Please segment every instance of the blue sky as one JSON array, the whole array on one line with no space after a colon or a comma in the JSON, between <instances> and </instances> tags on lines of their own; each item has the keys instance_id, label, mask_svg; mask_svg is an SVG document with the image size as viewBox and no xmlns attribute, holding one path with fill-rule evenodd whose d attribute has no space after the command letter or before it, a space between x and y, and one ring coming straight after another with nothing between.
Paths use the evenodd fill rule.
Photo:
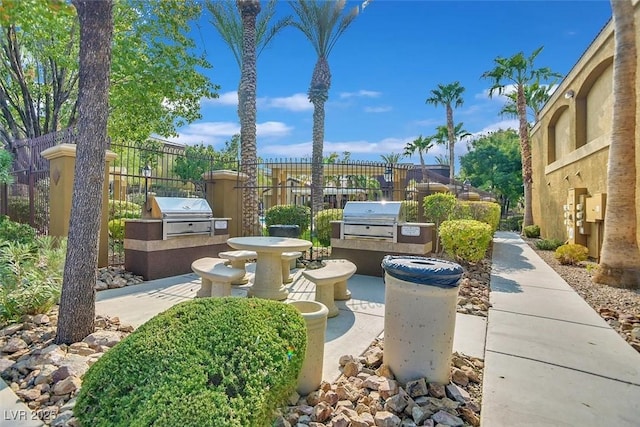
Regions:
<instances>
[{"instance_id":1,"label":"blue sky","mask_svg":"<svg viewBox=\"0 0 640 427\"><path fill-rule=\"evenodd\" d=\"M381 161L380 154L401 153L405 145L420 135L430 135L446 121L444 108L425 104L425 100L438 85L459 81L466 89L463 95L464 105L454 111L455 122L462 121L466 130L474 134L510 127L517 128L515 120L498 114L505 100L501 97L488 98L489 81L480 78L482 73L493 68L496 56L510 56L521 51L528 55L539 46L545 46L535 63L566 75L611 16L609 1L416 1L372 0L338 41L329 58L332 75L332 85L326 107L324 153L349 151L353 160ZM258 58L258 155L265 159L311 157L313 109L306 96L316 58L311 45L296 28L286 28ZM180 136L171 140L185 144L208 143L218 149L240 129L237 114L237 89L240 72L231 52L214 30L207 10L193 34L214 68L207 73L213 82L221 86L219 99L201 100L203 118L179 130ZM434 157L445 153L447 147L439 146L430 150L426 158L427 163L435 163ZM288 2L278 3L278 13L285 15L291 13ZM456 159L466 152L466 144L460 142L456 149ZM403 162L418 162L417 154ZM348 2L347 8L363 4L359 2Z\"/></svg>"}]
</instances>

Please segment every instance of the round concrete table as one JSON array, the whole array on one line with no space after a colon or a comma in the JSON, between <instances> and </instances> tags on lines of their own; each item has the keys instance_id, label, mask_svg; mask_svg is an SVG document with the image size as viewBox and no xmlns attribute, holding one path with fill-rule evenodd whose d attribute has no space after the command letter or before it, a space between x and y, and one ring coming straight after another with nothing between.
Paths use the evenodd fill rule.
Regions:
<instances>
[{"instance_id":1,"label":"round concrete table","mask_svg":"<svg viewBox=\"0 0 640 427\"><path fill-rule=\"evenodd\" d=\"M300 251L305 251L313 245L310 241L295 238L251 236L247 237L235 237L227 240L227 244L235 249L256 251L257 258L254 282L248 292L248 296L276 300L286 300L288 293L283 284L282 270L281 265L281 256L283 252Z\"/></svg>"}]
</instances>

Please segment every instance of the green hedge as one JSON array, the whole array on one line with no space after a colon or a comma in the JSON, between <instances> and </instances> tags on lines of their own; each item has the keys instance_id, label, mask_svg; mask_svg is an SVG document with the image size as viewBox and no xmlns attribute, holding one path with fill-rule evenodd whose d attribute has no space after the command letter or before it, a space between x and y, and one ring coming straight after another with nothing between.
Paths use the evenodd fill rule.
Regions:
<instances>
[{"instance_id":1,"label":"green hedge","mask_svg":"<svg viewBox=\"0 0 640 427\"><path fill-rule=\"evenodd\" d=\"M525 229L523 230L526 238L539 238L540 236L540 227L537 225L530 225L523 228Z\"/></svg>"},{"instance_id":2,"label":"green hedge","mask_svg":"<svg viewBox=\"0 0 640 427\"><path fill-rule=\"evenodd\" d=\"M501 209L499 204L483 201L458 201L454 208L450 219L473 219L490 225L494 233L498 229L500 222Z\"/></svg>"},{"instance_id":3,"label":"green hedge","mask_svg":"<svg viewBox=\"0 0 640 427\"><path fill-rule=\"evenodd\" d=\"M331 221L342 220L343 216L343 209L326 209L321 211L315 215L314 220L315 225L316 235L321 245L326 246L330 246L331 232Z\"/></svg>"},{"instance_id":4,"label":"green hedge","mask_svg":"<svg viewBox=\"0 0 640 427\"><path fill-rule=\"evenodd\" d=\"M118 200L110 199L108 202L109 218L110 220L114 219L127 218L141 218L141 205L131 202L122 200Z\"/></svg>"},{"instance_id":5,"label":"green hedge","mask_svg":"<svg viewBox=\"0 0 640 427\"><path fill-rule=\"evenodd\" d=\"M310 223L311 211L309 207L296 205L276 205L266 210L265 215L265 224L267 228L273 225L298 225L300 228L300 232L303 233L309 229Z\"/></svg>"},{"instance_id":6,"label":"green hedge","mask_svg":"<svg viewBox=\"0 0 640 427\"><path fill-rule=\"evenodd\" d=\"M491 243L493 233L490 225L476 220L449 220L442 223L439 228L439 233L443 248L449 254L457 259L474 263L483 259Z\"/></svg>"},{"instance_id":7,"label":"green hedge","mask_svg":"<svg viewBox=\"0 0 640 427\"><path fill-rule=\"evenodd\" d=\"M11 242L31 245L35 245L36 234L36 230L32 227L30 225L10 220L7 216L0 216L0 245L3 242Z\"/></svg>"},{"instance_id":8,"label":"green hedge","mask_svg":"<svg viewBox=\"0 0 640 427\"><path fill-rule=\"evenodd\" d=\"M86 372L74 411L83 426L213 426L270 426L274 418L273 410L283 404L295 388L306 350L306 327L303 319L294 306L271 300L227 297L199 299L180 303L148 321L108 352Z\"/></svg>"},{"instance_id":9,"label":"green hedge","mask_svg":"<svg viewBox=\"0 0 640 427\"><path fill-rule=\"evenodd\" d=\"M406 222L418 222L418 202L414 200L408 201L410 200L406 200L401 202L401 211L403 215Z\"/></svg>"}]
</instances>

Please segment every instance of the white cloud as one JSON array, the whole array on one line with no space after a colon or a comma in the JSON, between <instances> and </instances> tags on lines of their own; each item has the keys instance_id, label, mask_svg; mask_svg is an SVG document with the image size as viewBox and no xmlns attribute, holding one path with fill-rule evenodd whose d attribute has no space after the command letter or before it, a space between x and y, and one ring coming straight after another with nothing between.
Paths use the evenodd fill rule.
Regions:
<instances>
[{"instance_id":1,"label":"white cloud","mask_svg":"<svg viewBox=\"0 0 640 427\"><path fill-rule=\"evenodd\" d=\"M343 92L339 95L341 99L343 99L355 97L359 97L376 98L380 96L381 92L366 90L360 90L356 92Z\"/></svg>"},{"instance_id":2,"label":"white cloud","mask_svg":"<svg viewBox=\"0 0 640 427\"><path fill-rule=\"evenodd\" d=\"M238 106L238 95L237 91L232 91L228 92L220 93L218 98L202 98L202 104L214 105L233 106Z\"/></svg>"},{"instance_id":3,"label":"white cloud","mask_svg":"<svg viewBox=\"0 0 640 427\"><path fill-rule=\"evenodd\" d=\"M229 139L234 135L240 133L240 127L238 123L232 122L202 122L198 123L193 123L181 129L177 137L168 139L171 141L187 145L201 144L216 146ZM271 121L257 124L257 136L260 138L275 138L285 136L290 134L293 128L281 122Z\"/></svg>"},{"instance_id":4,"label":"white cloud","mask_svg":"<svg viewBox=\"0 0 640 427\"><path fill-rule=\"evenodd\" d=\"M486 126L481 130L477 132L472 133L472 138L485 135L489 133L494 132L500 130L505 130L510 128L517 131L519 126L519 121L516 119L511 119L507 120L504 120L493 123Z\"/></svg>"},{"instance_id":5,"label":"white cloud","mask_svg":"<svg viewBox=\"0 0 640 427\"><path fill-rule=\"evenodd\" d=\"M515 85L511 84L505 85L501 94L497 90L493 92L492 96L489 95L490 89L485 89L480 93L476 94L474 97L475 99L486 100L490 99L493 100L497 100L503 103L507 101L508 99L507 95L512 93L516 91Z\"/></svg>"},{"instance_id":6,"label":"white cloud","mask_svg":"<svg viewBox=\"0 0 640 427\"><path fill-rule=\"evenodd\" d=\"M430 127L444 124L443 119L438 119L430 118L428 119L420 120L413 122L417 125L421 126Z\"/></svg>"},{"instance_id":7,"label":"white cloud","mask_svg":"<svg viewBox=\"0 0 640 427\"><path fill-rule=\"evenodd\" d=\"M392 110L392 107L390 106L381 106L377 107L365 107L364 110L365 112L370 113L382 113L387 112Z\"/></svg>"},{"instance_id":8,"label":"white cloud","mask_svg":"<svg viewBox=\"0 0 640 427\"><path fill-rule=\"evenodd\" d=\"M263 97L258 100L259 104L267 108L279 108L296 112L303 111L309 111L313 109L313 104L310 103L306 94L302 93L297 93L287 97L279 97L273 98Z\"/></svg>"}]
</instances>

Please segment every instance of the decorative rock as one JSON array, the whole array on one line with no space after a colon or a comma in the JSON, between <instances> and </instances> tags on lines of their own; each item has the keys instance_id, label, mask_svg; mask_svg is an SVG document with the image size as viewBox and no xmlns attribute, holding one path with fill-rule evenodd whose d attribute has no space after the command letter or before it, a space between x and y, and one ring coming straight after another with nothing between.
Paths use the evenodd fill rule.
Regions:
<instances>
[{"instance_id":1,"label":"decorative rock","mask_svg":"<svg viewBox=\"0 0 640 427\"><path fill-rule=\"evenodd\" d=\"M53 393L56 395L65 395L73 392L80 388L81 384L81 380L77 377L73 376L70 376L55 384L53 388Z\"/></svg>"},{"instance_id":2,"label":"decorative rock","mask_svg":"<svg viewBox=\"0 0 640 427\"><path fill-rule=\"evenodd\" d=\"M22 399L28 401L36 400L37 399L41 396L41 392L40 390L35 388L19 390L16 393L17 397L18 396Z\"/></svg>"},{"instance_id":3,"label":"decorative rock","mask_svg":"<svg viewBox=\"0 0 640 427\"><path fill-rule=\"evenodd\" d=\"M421 425L424 421L425 420L433 415L433 412L427 409L428 408L421 407L417 405L413 407L411 415L413 419L416 424Z\"/></svg>"},{"instance_id":4,"label":"decorative rock","mask_svg":"<svg viewBox=\"0 0 640 427\"><path fill-rule=\"evenodd\" d=\"M405 393L399 393L386 400L384 407L385 411L391 411L397 413L402 413L407 405L408 403L408 395Z\"/></svg>"},{"instance_id":5,"label":"decorative rock","mask_svg":"<svg viewBox=\"0 0 640 427\"><path fill-rule=\"evenodd\" d=\"M378 347L373 347L365 352L364 357L366 365L376 367L380 365L382 361L383 357L383 350Z\"/></svg>"},{"instance_id":6,"label":"decorative rock","mask_svg":"<svg viewBox=\"0 0 640 427\"><path fill-rule=\"evenodd\" d=\"M13 335L19 331L22 330L23 326L21 323L16 323L18 324L9 325L0 330L0 336L8 336Z\"/></svg>"},{"instance_id":7,"label":"decorative rock","mask_svg":"<svg viewBox=\"0 0 640 427\"><path fill-rule=\"evenodd\" d=\"M442 398L446 396L445 388L444 385L433 383L429 383L428 386L428 392L429 396L431 396L435 398Z\"/></svg>"},{"instance_id":8,"label":"decorative rock","mask_svg":"<svg viewBox=\"0 0 640 427\"><path fill-rule=\"evenodd\" d=\"M342 373L348 378L357 376L360 371L360 364L354 361L348 361L344 366L343 371Z\"/></svg>"},{"instance_id":9,"label":"decorative rock","mask_svg":"<svg viewBox=\"0 0 640 427\"><path fill-rule=\"evenodd\" d=\"M472 367L466 366L464 366L460 369L465 373L469 380L475 383L480 383L480 380L477 373L474 371Z\"/></svg>"},{"instance_id":10,"label":"decorative rock","mask_svg":"<svg viewBox=\"0 0 640 427\"><path fill-rule=\"evenodd\" d=\"M461 385L459 386L464 386L468 385L469 379L462 369L454 368L452 370L452 381L456 384Z\"/></svg>"},{"instance_id":11,"label":"decorative rock","mask_svg":"<svg viewBox=\"0 0 640 427\"><path fill-rule=\"evenodd\" d=\"M640 340L640 326L635 326L631 331L631 338L634 340Z\"/></svg>"},{"instance_id":12,"label":"decorative rock","mask_svg":"<svg viewBox=\"0 0 640 427\"><path fill-rule=\"evenodd\" d=\"M364 413L363 415L359 415L355 417L351 418L351 427L369 427L374 424L374 420L372 415L368 413ZM365 418L365 416L366 416L370 417L370 421L369 423L369 419Z\"/></svg>"},{"instance_id":13,"label":"decorative rock","mask_svg":"<svg viewBox=\"0 0 640 427\"><path fill-rule=\"evenodd\" d=\"M314 408L313 413L311 417L312 420L318 422L323 422L327 420L331 417L333 411L330 405L325 402L319 402Z\"/></svg>"},{"instance_id":14,"label":"decorative rock","mask_svg":"<svg viewBox=\"0 0 640 427\"><path fill-rule=\"evenodd\" d=\"M396 427L400 426L401 420L399 417L390 412L386 411L380 411L375 414L374 420L375 426L380 427Z\"/></svg>"},{"instance_id":15,"label":"decorative rock","mask_svg":"<svg viewBox=\"0 0 640 427\"><path fill-rule=\"evenodd\" d=\"M462 426L464 423L462 419L447 412L442 410L440 410L431 417L433 421L439 424L442 424L446 426L451 426L453 427Z\"/></svg>"},{"instance_id":16,"label":"decorative rock","mask_svg":"<svg viewBox=\"0 0 640 427\"><path fill-rule=\"evenodd\" d=\"M474 427L479 427L480 425L480 419L471 409L464 407L458 409L458 412L462 419L467 423Z\"/></svg>"},{"instance_id":17,"label":"decorative rock","mask_svg":"<svg viewBox=\"0 0 640 427\"><path fill-rule=\"evenodd\" d=\"M383 381L387 380L383 378L376 375L371 375L365 379L363 383L363 386L372 390L378 390L379 387L382 381Z\"/></svg>"},{"instance_id":18,"label":"decorative rock","mask_svg":"<svg viewBox=\"0 0 640 427\"><path fill-rule=\"evenodd\" d=\"M27 343L21 338L13 337L0 349L0 352L7 353L15 353L28 347Z\"/></svg>"},{"instance_id":19,"label":"decorative rock","mask_svg":"<svg viewBox=\"0 0 640 427\"><path fill-rule=\"evenodd\" d=\"M103 281L99 280L97 280L95 285L94 287L96 291L101 291L106 290L109 288L107 283Z\"/></svg>"},{"instance_id":20,"label":"decorative rock","mask_svg":"<svg viewBox=\"0 0 640 427\"><path fill-rule=\"evenodd\" d=\"M379 383L378 391L383 399L387 399L397 394L398 392L398 385L396 381L388 379L383 377L378 377L385 379Z\"/></svg>"},{"instance_id":21,"label":"decorative rock","mask_svg":"<svg viewBox=\"0 0 640 427\"><path fill-rule=\"evenodd\" d=\"M428 394L428 390L426 380L423 378L413 381L407 382L406 386L406 390L408 394L412 397L426 396Z\"/></svg>"},{"instance_id":22,"label":"decorative rock","mask_svg":"<svg viewBox=\"0 0 640 427\"><path fill-rule=\"evenodd\" d=\"M339 414L333 418L332 421L332 427L349 427L351 423L349 417L344 414Z\"/></svg>"},{"instance_id":23,"label":"decorative rock","mask_svg":"<svg viewBox=\"0 0 640 427\"><path fill-rule=\"evenodd\" d=\"M447 396L456 401L463 404L470 400L472 398L467 391L458 386L454 384L450 384L445 387Z\"/></svg>"},{"instance_id":24,"label":"decorative rock","mask_svg":"<svg viewBox=\"0 0 640 427\"><path fill-rule=\"evenodd\" d=\"M39 325L47 324L51 322L50 321L49 317L45 314L38 314L33 317L33 322Z\"/></svg>"},{"instance_id":25,"label":"decorative rock","mask_svg":"<svg viewBox=\"0 0 640 427\"><path fill-rule=\"evenodd\" d=\"M377 370L376 368L376 375L387 378L391 379L395 379L395 377L389 366L383 363Z\"/></svg>"},{"instance_id":26,"label":"decorative rock","mask_svg":"<svg viewBox=\"0 0 640 427\"><path fill-rule=\"evenodd\" d=\"M98 348L99 346L103 346L112 347L120 341L122 337L121 333L115 331L101 330L93 333L86 337L83 341L88 344L92 348Z\"/></svg>"},{"instance_id":27,"label":"decorative rock","mask_svg":"<svg viewBox=\"0 0 640 427\"><path fill-rule=\"evenodd\" d=\"M345 366L347 363L352 362L356 362L355 358L351 355L344 355L339 358L339 365L341 366Z\"/></svg>"},{"instance_id":28,"label":"decorative rock","mask_svg":"<svg viewBox=\"0 0 640 427\"><path fill-rule=\"evenodd\" d=\"M8 369L12 366L13 366L15 362L12 360L5 358L0 358L0 372L4 371Z\"/></svg>"},{"instance_id":29,"label":"decorative rock","mask_svg":"<svg viewBox=\"0 0 640 427\"><path fill-rule=\"evenodd\" d=\"M128 324L121 324L118 328L117 330L122 332L129 333L133 332L134 331L134 327L132 325Z\"/></svg>"},{"instance_id":30,"label":"decorative rock","mask_svg":"<svg viewBox=\"0 0 640 427\"><path fill-rule=\"evenodd\" d=\"M273 423L273 427L291 427L291 423L287 420L281 415L279 415Z\"/></svg>"}]
</instances>

